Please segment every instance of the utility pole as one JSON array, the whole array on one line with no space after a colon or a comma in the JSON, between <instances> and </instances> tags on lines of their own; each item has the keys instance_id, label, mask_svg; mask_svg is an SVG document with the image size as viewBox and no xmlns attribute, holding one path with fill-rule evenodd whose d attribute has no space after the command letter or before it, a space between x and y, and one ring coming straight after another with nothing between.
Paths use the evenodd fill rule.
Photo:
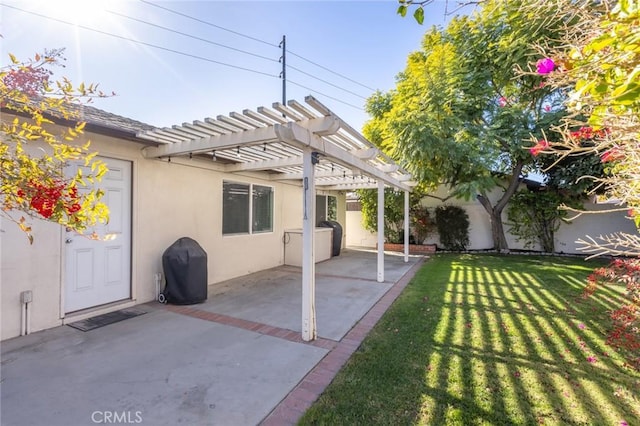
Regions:
<instances>
[{"instance_id":1,"label":"utility pole","mask_svg":"<svg viewBox=\"0 0 640 426\"><path fill-rule=\"evenodd\" d=\"M280 61L282 64L282 70L280 76L282 79L282 104L286 106L286 37L287 36L283 35L280 45L282 49L282 55Z\"/></svg>"}]
</instances>

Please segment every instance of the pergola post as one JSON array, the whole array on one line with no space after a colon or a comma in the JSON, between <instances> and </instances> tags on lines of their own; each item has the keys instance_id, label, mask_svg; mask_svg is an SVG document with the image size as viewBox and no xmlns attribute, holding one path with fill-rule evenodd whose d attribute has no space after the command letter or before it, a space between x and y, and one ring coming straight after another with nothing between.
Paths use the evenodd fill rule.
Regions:
<instances>
[{"instance_id":1,"label":"pergola post","mask_svg":"<svg viewBox=\"0 0 640 426\"><path fill-rule=\"evenodd\" d=\"M404 262L407 263L409 254L409 192L404 190Z\"/></svg>"},{"instance_id":2,"label":"pergola post","mask_svg":"<svg viewBox=\"0 0 640 426\"><path fill-rule=\"evenodd\" d=\"M384 283L384 182L380 179L378 183L377 204L378 202L377 212L377 232L378 242L377 265L377 282Z\"/></svg>"},{"instance_id":3,"label":"pergola post","mask_svg":"<svg viewBox=\"0 0 640 426\"><path fill-rule=\"evenodd\" d=\"M303 224L302 249L302 340L309 341L315 340L317 336L315 302L315 256L314 249L315 227L315 191L314 162L316 161L310 148L304 148L303 153Z\"/></svg>"}]
</instances>

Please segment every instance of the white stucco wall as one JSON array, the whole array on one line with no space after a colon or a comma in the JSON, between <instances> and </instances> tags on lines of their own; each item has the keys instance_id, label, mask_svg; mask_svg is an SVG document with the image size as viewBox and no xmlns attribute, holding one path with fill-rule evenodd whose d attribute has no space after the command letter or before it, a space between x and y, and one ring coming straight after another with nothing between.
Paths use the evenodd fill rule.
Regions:
<instances>
[{"instance_id":1,"label":"white stucco wall","mask_svg":"<svg viewBox=\"0 0 640 426\"><path fill-rule=\"evenodd\" d=\"M36 331L61 324L60 315L60 288L61 266L62 228L52 224L36 220L31 223L35 241L31 246L25 235L15 224L5 219L0 219L0 240L1 268L0 272L1 336L2 340L20 334L21 306L20 295L22 291L33 290L33 300L31 304L31 330Z\"/></svg>"},{"instance_id":2,"label":"white stucco wall","mask_svg":"<svg viewBox=\"0 0 640 426\"><path fill-rule=\"evenodd\" d=\"M346 238L346 245L354 247L375 247L377 243L377 237L375 234L368 231L362 225L362 211L346 211L346 232L345 230Z\"/></svg>"},{"instance_id":3,"label":"white stucco wall","mask_svg":"<svg viewBox=\"0 0 640 426\"><path fill-rule=\"evenodd\" d=\"M154 274L162 271L161 260L164 250L178 238L188 236L198 241L208 255L208 280L210 284L283 264L284 246L282 239L284 230L302 227L302 190L295 182L269 180L266 174L254 173L228 175L222 172L218 164L210 161L174 158L171 162L145 159L141 153L142 145L105 136L90 134L91 148L102 156L132 161L133 167L132 198L132 298L136 304L155 300ZM62 324L65 315L61 303L64 287L62 280L64 260L64 245L61 227L35 219L32 224L35 242L32 246L16 225L6 220L0 221L0 268L1 340L20 335L20 292L27 290L33 291L31 326L32 332ZM224 179L240 182L259 184L274 187L274 207L273 232L250 235L222 236L222 189ZM345 212L345 195L340 193L326 192L338 197L338 221L344 224Z\"/></svg>"},{"instance_id":4,"label":"white stucco wall","mask_svg":"<svg viewBox=\"0 0 640 426\"><path fill-rule=\"evenodd\" d=\"M555 237L555 244L556 252L561 253L581 254L577 240L582 239L587 235L594 237L619 232L634 234L639 233L632 221L627 218L625 212L602 214L585 214L569 223L562 223ZM470 241L469 249L474 250L492 249L493 245L489 216L477 200L473 199L468 200L452 198L448 198L448 191L441 186L433 195L422 200L422 204L430 208L434 208L443 204L455 205L464 208L468 215L470 223L469 236ZM347 237L347 245L354 246L375 247L377 242L376 235L364 229L362 225L362 215L360 211L347 211L348 232ZM508 244L511 249L524 249L524 243L517 240L515 236L511 235L507 224L507 214L506 209L503 213L503 221ZM585 203L585 209L589 211L608 210L612 205L601 205L590 203ZM441 244L436 233L427 239L426 243ZM494 202L500 197L500 191L496 190L488 196ZM527 248L533 250L540 250L539 245Z\"/></svg>"}]
</instances>

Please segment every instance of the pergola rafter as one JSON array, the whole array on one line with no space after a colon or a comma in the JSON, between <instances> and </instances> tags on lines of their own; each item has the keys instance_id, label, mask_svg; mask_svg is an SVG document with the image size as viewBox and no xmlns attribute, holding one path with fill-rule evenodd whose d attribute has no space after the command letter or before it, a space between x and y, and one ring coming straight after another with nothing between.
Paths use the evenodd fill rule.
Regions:
<instances>
[{"instance_id":1,"label":"pergola rafter","mask_svg":"<svg viewBox=\"0 0 640 426\"><path fill-rule=\"evenodd\" d=\"M242 114L233 112L226 116L218 115L216 119L207 118L178 126L139 133L138 137L155 142L159 145L146 148L143 154L148 158L164 158L188 155L205 154L224 159L231 164L224 164L224 172L234 172L267 170L274 173L273 180L303 181L302 149L308 147L319 153L322 166L326 162L330 163L331 171L318 169L318 178L333 177L332 184L346 190L362 187L362 182L354 182L353 176L362 175L367 177L367 183L375 188L379 179L386 184L405 191L412 189L406 183L406 172L359 133L313 97L309 96L305 98L306 106L294 100L288 101L286 106L280 103L273 103L272 108L260 107L255 111L245 109ZM319 180L319 184L327 185Z\"/></svg>"}]
</instances>

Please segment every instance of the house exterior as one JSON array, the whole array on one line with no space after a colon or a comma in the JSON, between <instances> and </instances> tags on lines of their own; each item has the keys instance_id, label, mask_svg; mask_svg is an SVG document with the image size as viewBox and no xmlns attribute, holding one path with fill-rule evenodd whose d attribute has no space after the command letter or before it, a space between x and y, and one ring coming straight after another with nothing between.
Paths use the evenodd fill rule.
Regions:
<instances>
[{"instance_id":1,"label":"house exterior","mask_svg":"<svg viewBox=\"0 0 640 426\"><path fill-rule=\"evenodd\" d=\"M314 99L315 109L292 103L297 108L274 104L291 116L284 120L282 112L264 108L259 113L247 111L233 119L210 119L168 129L161 129L89 107L83 107L82 119L87 122L84 135L73 143L91 142L91 147L108 166L109 172L99 185L105 190L104 200L110 207L110 223L96 229L98 234L116 236L111 240L94 241L68 232L58 225L35 219L31 223L35 240L33 246L15 224L3 219L1 228L1 340L16 337L25 332L22 322L24 292L31 292L32 300L29 304L29 331L34 332L154 300L162 286L162 254L177 238L190 237L197 241L208 254L208 281L209 285L285 263L284 231L302 229L305 206L314 207L318 219L333 218L344 226L346 221L346 183L353 183L352 169L345 166L349 161L359 166L359 172L395 183L395 177L379 170L386 160L377 158L363 139L342 133L347 126ZM301 150L273 138L215 148L218 141L246 138L248 134L264 134L285 128L297 132L302 129L315 140L328 145L334 143L340 148L329 147L315 167L316 174L309 204L303 204L305 182L302 178ZM205 151L194 149L187 154L149 155L149 150L194 142L214 144ZM340 124L329 129L309 130L306 125ZM328 160L331 152L344 158ZM335 142L324 139L331 134ZM369 152L364 160L362 152Z\"/></svg>"},{"instance_id":2,"label":"house exterior","mask_svg":"<svg viewBox=\"0 0 640 426\"><path fill-rule=\"evenodd\" d=\"M633 222L626 216L626 212L617 212L604 214L585 214L569 222L563 222L555 234L555 248L557 253L578 254L586 254L578 249L582 246L576 242L588 236L595 237L620 232L635 234L637 230ZM463 208L469 216L469 250L485 250L493 248L493 242L489 217L482 205L476 199L466 199L452 197L447 187L442 185L434 192L422 200L421 204L432 209L442 205L455 205ZM372 233L362 227L362 216L357 200L350 197L347 202L346 225L349 230L346 241L347 246L376 247L377 235ZM503 212L503 220L507 241L510 249L524 250L525 241L517 241L516 237L509 232L507 216L507 207ZM584 203L585 210L594 212L612 209L610 204L602 204L589 201ZM441 244L436 232L425 240L425 244ZM492 202L496 202L501 195L500 190L496 189L489 196ZM537 251L542 249L538 246L526 248Z\"/></svg>"}]
</instances>

